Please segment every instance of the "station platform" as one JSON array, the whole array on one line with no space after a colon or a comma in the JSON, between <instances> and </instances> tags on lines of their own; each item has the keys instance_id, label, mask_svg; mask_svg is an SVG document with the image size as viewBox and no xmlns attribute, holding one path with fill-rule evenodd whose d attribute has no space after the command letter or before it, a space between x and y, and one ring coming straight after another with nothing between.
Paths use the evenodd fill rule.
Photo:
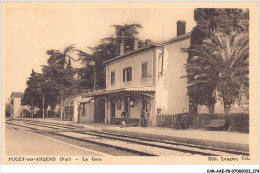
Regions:
<instances>
[{"instance_id":1,"label":"station platform","mask_svg":"<svg viewBox=\"0 0 260 174\"><path fill-rule=\"evenodd\" d=\"M155 127L127 127L121 128L117 125L111 125L99 123L77 123L70 121L63 121L56 119L48 118L50 119L40 119L36 118L32 120L35 120L49 122L55 122L61 124L68 124L78 126L85 129L103 131L113 133L123 134L131 136L158 139L165 140L169 140L177 142L210 147L240 151L247 152L249 151L249 134L245 133L222 131L201 130L197 129L196 130L192 129L176 130L171 128Z\"/></svg>"}]
</instances>

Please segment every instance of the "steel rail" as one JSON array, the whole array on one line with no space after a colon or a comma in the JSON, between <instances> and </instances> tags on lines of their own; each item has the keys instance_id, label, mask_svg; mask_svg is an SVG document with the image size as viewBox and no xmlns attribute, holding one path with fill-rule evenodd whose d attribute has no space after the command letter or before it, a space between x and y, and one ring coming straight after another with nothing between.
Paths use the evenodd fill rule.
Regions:
<instances>
[{"instance_id":1,"label":"steel rail","mask_svg":"<svg viewBox=\"0 0 260 174\"><path fill-rule=\"evenodd\" d=\"M90 132L95 132L104 134L109 135L119 136L129 138L137 139L147 141L158 142L168 144L176 145L180 145L194 148L198 148L208 150L219 151L236 155L240 155L249 156L249 152L241 151L239 151L228 149L219 148L211 147L204 146L191 144L185 143L181 143L170 140L165 140L159 139L161 140L156 139L141 137L135 137L127 135L120 134L107 132L93 131L93 130Z\"/></svg>"},{"instance_id":2,"label":"steel rail","mask_svg":"<svg viewBox=\"0 0 260 174\"><path fill-rule=\"evenodd\" d=\"M80 141L86 142L88 143L97 144L97 145L111 148L122 151L126 151L132 153L138 154L140 156L158 156L153 154L140 151L126 148L119 146L112 145L107 143L103 143L95 141L84 139L80 138L67 135L56 133L58 132L49 132L49 133L60 136L69 138L74 139Z\"/></svg>"},{"instance_id":3,"label":"steel rail","mask_svg":"<svg viewBox=\"0 0 260 174\"><path fill-rule=\"evenodd\" d=\"M84 132L72 131L74 132L82 134L86 134L100 137L109 139L113 139L122 141L129 142L142 145L148 146L155 147L163 149L172 150L180 152L195 154L206 156L221 156L218 154L214 153L202 152L194 150L181 148L173 147L162 145L155 144L146 142L143 141L145 140L136 140L133 138L129 139L113 136L102 135L95 133Z\"/></svg>"}]
</instances>

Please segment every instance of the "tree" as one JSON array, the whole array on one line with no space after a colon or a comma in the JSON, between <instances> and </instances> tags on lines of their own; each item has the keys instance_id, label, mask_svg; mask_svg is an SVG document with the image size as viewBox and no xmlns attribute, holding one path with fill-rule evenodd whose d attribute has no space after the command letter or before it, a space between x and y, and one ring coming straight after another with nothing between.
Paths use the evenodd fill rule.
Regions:
<instances>
[{"instance_id":1,"label":"tree","mask_svg":"<svg viewBox=\"0 0 260 174\"><path fill-rule=\"evenodd\" d=\"M8 97L8 102L5 103L5 115L6 117L10 117L11 115L11 101L10 103L11 99L9 98Z\"/></svg>"},{"instance_id":2,"label":"tree","mask_svg":"<svg viewBox=\"0 0 260 174\"><path fill-rule=\"evenodd\" d=\"M193 29L191 33L191 45L201 45L205 38L211 38L213 33L220 32L227 34L229 34L235 31L239 33L242 32L248 32L249 28L249 10L247 9L229 8L198 8L194 10L194 20L196 21L197 25Z\"/></svg>"},{"instance_id":3,"label":"tree","mask_svg":"<svg viewBox=\"0 0 260 174\"><path fill-rule=\"evenodd\" d=\"M45 91L46 97L44 97L48 100L48 104L52 102L52 109L54 109L55 105L53 104L59 103L61 106L61 119L63 116L63 103L64 99L73 95L77 93L78 91L78 85L77 81L74 76L76 72L74 68L73 68L71 64L71 60L75 60L69 54L76 49L73 45L69 45L71 46L66 47L62 53L60 50L55 50L51 49L46 52L50 57L47 61L48 65L46 66L42 66L43 77L45 80L45 86L46 93Z\"/></svg>"},{"instance_id":4,"label":"tree","mask_svg":"<svg viewBox=\"0 0 260 174\"><path fill-rule=\"evenodd\" d=\"M24 94L23 101L23 105L28 105L31 109L32 114L35 106L41 109L43 117L45 117L45 111L49 105L53 111L55 107L58 103L63 107L63 100L68 97L77 93L77 81L74 76L75 76L75 70L72 66L71 61L73 59L70 55L70 52L74 51L75 48L71 45L66 47L62 53L60 50L55 50L51 49L46 52L50 57L47 61L47 65L42 65L42 73L37 73L33 70L27 82L27 87ZM63 115L63 112L60 113Z\"/></svg>"},{"instance_id":5,"label":"tree","mask_svg":"<svg viewBox=\"0 0 260 174\"><path fill-rule=\"evenodd\" d=\"M22 100L22 104L30 106L31 113L31 117L33 117L34 110L35 106L41 108L41 95L42 97L40 86L41 88L42 79L41 74L37 73L33 70L29 78L26 83L27 84L27 88L25 90Z\"/></svg>"},{"instance_id":6,"label":"tree","mask_svg":"<svg viewBox=\"0 0 260 174\"><path fill-rule=\"evenodd\" d=\"M223 33L226 37L234 32L239 33L248 33L249 27L249 9L238 9L234 8L230 9L226 8L199 8L194 10L194 19L197 24L193 29L191 33L190 50L196 49L201 46L205 40L214 40L215 37L215 33ZM193 103L202 104L210 106L216 102L215 97L212 97L212 93L214 92L214 85L206 84L209 85L199 83L197 84L198 88L191 88L190 85L194 82L193 76L195 69L191 70L187 65L187 72L188 76L187 77L189 86L188 87L188 93L192 102ZM194 69L197 65L197 71L201 71L207 65L201 65L204 63L199 60L194 61L194 57L197 57L197 52L189 51L188 54L188 59L187 61L188 65L194 64ZM203 67L198 67L198 64L201 64L199 65ZM198 90L201 88L203 91Z\"/></svg>"},{"instance_id":7,"label":"tree","mask_svg":"<svg viewBox=\"0 0 260 174\"><path fill-rule=\"evenodd\" d=\"M80 50L79 50L78 54L80 58L79 60L86 66L78 70L78 74L81 81L80 85L83 85L80 87L84 87L97 89L101 89L105 88L105 77L106 75L104 62L119 55L119 47L120 43L124 43L125 49L130 49L129 50L133 49L134 38L137 38L138 33L139 35L138 29L143 27L139 24L125 24L121 25L112 25L115 29L115 36L112 36L102 39L100 44L95 47L90 47L92 54L88 54Z\"/></svg>"},{"instance_id":8,"label":"tree","mask_svg":"<svg viewBox=\"0 0 260 174\"><path fill-rule=\"evenodd\" d=\"M188 72L188 89L189 95L194 97L198 103L203 104L208 104L214 102L218 99L223 99L224 107L226 113L229 112L232 105L242 94L244 90L248 91L249 83L249 37L247 32L240 33L232 32L230 35L222 33L213 33L212 38L205 39L201 46L194 45L190 52L192 52L194 56L190 60L190 61L186 66Z\"/></svg>"}]
</instances>

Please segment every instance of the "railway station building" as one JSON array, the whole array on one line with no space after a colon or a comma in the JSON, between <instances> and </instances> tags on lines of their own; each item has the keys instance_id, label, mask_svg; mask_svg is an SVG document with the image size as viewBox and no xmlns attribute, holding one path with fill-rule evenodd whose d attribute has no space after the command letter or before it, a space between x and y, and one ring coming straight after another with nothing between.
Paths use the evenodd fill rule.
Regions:
<instances>
[{"instance_id":1,"label":"railway station building","mask_svg":"<svg viewBox=\"0 0 260 174\"><path fill-rule=\"evenodd\" d=\"M108 124L116 124L120 122L122 118L121 115L124 110L127 114L127 123L137 123L142 127L141 116L145 111L148 116L147 126L158 126L158 114L169 115L179 114L183 112L190 112L195 109L196 113L209 113L211 108L197 104L192 102L187 94L187 78L180 78L187 75L186 69L184 65L187 63L188 53L188 49L190 46L190 41L191 33L186 33L186 21L177 21L177 36L171 39L153 44L150 40L146 40L146 43L144 47L139 46L137 38L133 42L133 50L127 50L122 42L120 45L120 55L105 62L106 64L106 89L84 94L84 97L93 97L95 102L94 107L94 119L98 120L98 122L104 122ZM214 113L224 113L224 105L219 101L214 105Z\"/></svg>"},{"instance_id":2,"label":"railway station building","mask_svg":"<svg viewBox=\"0 0 260 174\"><path fill-rule=\"evenodd\" d=\"M138 39L134 40L134 48L130 51L126 52L123 42L120 46L120 55L105 62L106 64L106 90L85 94L86 97L102 98L105 106L105 117L104 122L111 124L116 123L122 118L121 113L125 110L128 116L129 122L140 122L142 112L145 111L148 115L148 126L156 126L157 124L156 116L158 113L165 114L174 114L181 113L184 108L189 112L189 98L187 95L187 79L179 77L186 76L186 70L184 66L187 62L188 55L187 50L190 44L190 33L185 33L186 21L177 21L177 36L169 40L158 43L153 43L147 39L145 47L140 47L138 44Z\"/></svg>"}]
</instances>

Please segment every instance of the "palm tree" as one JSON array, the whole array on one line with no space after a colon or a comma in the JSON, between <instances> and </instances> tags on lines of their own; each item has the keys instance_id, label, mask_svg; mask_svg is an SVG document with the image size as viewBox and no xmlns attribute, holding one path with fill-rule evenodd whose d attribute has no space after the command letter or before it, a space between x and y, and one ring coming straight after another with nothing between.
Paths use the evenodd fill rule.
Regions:
<instances>
[{"instance_id":1,"label":"palm tree","mask_svg":"<svg viewBox=\"0 0 260 174\"><path fill-rule=\"evenodd\" d=\"M212 39L206 39L201 46L193 45L190 50L195 56L188 60L186 66L188 82L188 92L189 96L195 96L196 100L203 104L210 104L215 103L216 100L222 99L224 104L224 109L226 113L229 113L232 105L236 101L240 99L243 91L248 91L249 83L249 38L248 33L244 32L242 33L232 33L228 35L221 33L214 33Z\"/></svg>"}]
</instances>

